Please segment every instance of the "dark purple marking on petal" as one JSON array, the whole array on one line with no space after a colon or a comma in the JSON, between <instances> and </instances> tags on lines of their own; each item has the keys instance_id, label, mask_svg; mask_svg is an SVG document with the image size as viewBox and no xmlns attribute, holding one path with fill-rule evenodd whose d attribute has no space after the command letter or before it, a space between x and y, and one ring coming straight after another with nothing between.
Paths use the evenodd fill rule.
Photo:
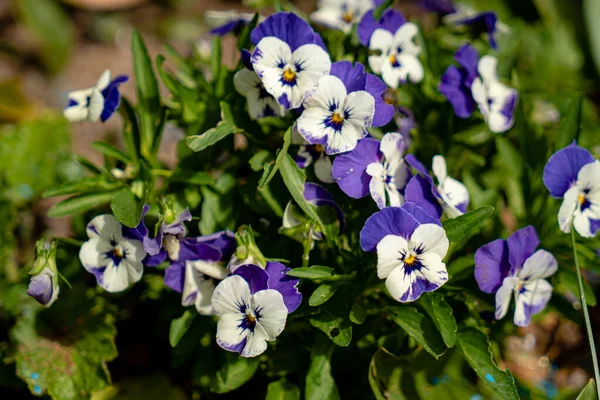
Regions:
<instances>
[{"instance_id":1,"label":"dark purple marking on petal","mask_svg":"<svg viewBox=\"0 0 600 400\"><path fill-rule=\"evenodd\" d=\"M353 150L336 157L333 163L332 173L336 182L344 193L353 198L361 198L369 195L369 184L372 177L366 173L367 166L372 163L380 163L383 157L379 149L380 142L374 139L366 138L359 141Z\"/></svg>"},{"instance_id":2,"label":"dark purple marking on petal","mask_svg":"<svg viewBox=\"0 0 600 400\"><path fill-rule=\"evenodd\" d=\"M508 243L502 239L497 239L479 248L475 254L475 266L474 275L480 289L486 293L495 293L502 285L504 278L508 276L510 271L509 254Z\"/></svg>"},{"instance_id":3,"label":"dark purple marking on petal","mask_svg":"<svg viewBox=\"0 0 600 400\"><path fill-rule=\"evenodd\" d=\"M269 278L269 274L265 270L258 266L253 264L245 264L240 266L235 270L234 275L238 275L242 277L248 283L250 290L251 294L255 294L257 292L261 290L265 290L269 288L268 283Z\"/></svg>"},{"instance_id":4,"label":"dark purple marking on petal","mask_svg":"<svg viewBox=\"0 0 600 400\"><path fill-rule=\"evenodd\" d=\"M100 118L103 123L110 118L110 117L118 107L120 102L120 93L118 88L120 84L127 82L129 78L125 75L120 75L110 82L108 86L102 91L102 93L104 100L104 106Z\"/></svg>"},{"instance_id":5,"label":"dark purple marking on petal","mask_svg":"<svg viewBox=\"0 0 600 400\"><path fill-rule=\"evenodd\" d=\"M558 198L562 198L565 192L570 188L572 184L576 182L579 171L583 166L589 163L594 162L594 158L588 150L578 146L574 143L558 151L550 157L544 169L543 176L543 182L548 189L552 197Z\"/></svg>"},{"instance_id":6,"label":"dark purple marking on petal","mask_svg":"<svg viewBox=\"0 0 600 400\"><path fill-rule=\"evenodd\" d=\"M514 92L508 99L501 109L500 113L509 120L512 120L517 103L518 96L517 93L518 92Z\"/></svg>"},{"instance_id":7,"label":"dark purple marking on petal","mask_svg":"<svg viewBox=\"0 0 600 400\"><path fill-rule=\"evenodd\" d=\"M276 290L283 296L284 303L290 314L297 309L301 303L302 299L302 295L298 289L299 279L293 277L287 276L287 272L291 269L278 262L267 262L266 271L269 275L268 284L268 288Z\"/></svg>"},{"instance_id":8,"label":"dark purple marking on petal","mask_svg":"<svg viewBox=\"0 0 600 400\"><path fill-rule=\"evenodd\" d=\"M437 289L442 285L440 284L429 281L419 276L417 276L411 285L412 289L405 292L398 300L401 302L409 302L414 301L420 297L422 293L435 291Z\"/></svg>"},{"instance_id":9,"label":"dark purple marking on petal","mask_svg":"<svg viewBox=\"0 0 600 400\"><path fill-rule=\"evenodd\" d=\"M221 341L218 341L219 346L224 349L228 351L240 353L245 348L247 340L247 338L245 338L238 344L228 344Z\"/></svg>"},{"instance_id":10,"label":"dark purple marking on petal","mask_svg":"<svg viewBox=\"0 0 600 400\"><path fill-rule=\"evenodd\" d=\"M508 237L507 241L509 252L509 260L511 267L511 275L515 275L522 267L526 259L533 255L539 244L538 234L533 226L527 226L515 232Z\"/></svg>"},{"instance_id":11,"label":"dark purple marking on petal","mask_svg":"<svg viewBox=\"0 0 600 400\"><path fill-rule=\"evenodd\" d=\"M400 236L409 240L415 229L419 226L419 222L405 210L399 207L387 207L369 217L360 233L360 240L361 246L364 251L375 251L377 245L385 236L390 235Z\"/></svg>"}]
</instances>

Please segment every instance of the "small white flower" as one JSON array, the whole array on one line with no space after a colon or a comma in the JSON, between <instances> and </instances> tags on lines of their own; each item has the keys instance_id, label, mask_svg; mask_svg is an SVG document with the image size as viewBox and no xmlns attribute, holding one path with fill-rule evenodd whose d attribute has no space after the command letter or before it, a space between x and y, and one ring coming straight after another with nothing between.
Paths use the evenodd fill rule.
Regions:
<instances>
[{"instance_id":1,"label":"small white flower","mask_svg":"<svg viewBox=\"0 0 600 400\"><path fill-rule=\"evenodd\" d=\"M384 82L390 87L396 89L400 83L404 83L408 80L414 83L418 83L423 79L424 71L418 57L421 48L412 41L419 31L417 27L414 23L407 22L400 26L400 28L393 34L389 31L380 28L375 30L370 38L369 47L372 50L381 51L381 55L373 55L368 58L369 64L372 70L376 73L381 75Z\"/></svg>"},{"instance_id":2,"label":"small white flower","mask_svg":"<svg viewBox=\"0 0 600 400\"><path fill-rule=\"evenodd\" d=\"M579 234L583 237L593 237L600 228L600 159L585 165L578 171L577 180L565 193L563 202L559 210L558 217L560 230L566 233L570 233L572 224Z\"/></svg>"},{"instance_id":3,"label":"small white flower","mask_svg":"<svg viewBox=\"0 0 600 400\"><path fill-rule=\"evenodd\" d=\"M64 116L70 121L77 122L86 120L92 122L96 122L100 117L104 108L104 97L101 92L111 83L111 74L110 70L106 70L101 76L96 84L93 88L70 92L68 95L69 103L64 112Z\"/></svg>"},{"instance_id":4,"label":"small white flower","mask_svg":"<svg viewBox=\"0 0 600 400\"><path fill-rule=\"evenodd\" d=\"M327 154L336 154L349 151L356 147L357 142L367 134L366 128L371 126L375 110L375 101L372 95L365 91L355 91L348 94L344 83L338 78L334 76L324 76L319 79L317 87L304 103L305 110L297 121L297 130L310 144L323 144Z\"/></svg>"},{"instance_id":5,"label":"small white flower","mask_svg":"<svg viewBox=\"0 0 600 400\"><path fill-rule=\"evenodd\" d=\"M81 247L79 257L85 269L96 276L99 285L109 292L120 292L141 279L143 271L142 261L147 254L141 241L124 237L123 232L123 227L110 213L95 217L87 226L86 232L89 238Z\"/></svg>"},{"instance_id":6,"label":"small white flower","mask_svg":"<svg viewBox=\"0 0 600 400\"><path fill-rule=\"evenodd\" d=\"M279 334L284 330L288 313L282 295L276 290L271 289L261 290L251 294L249 284L240 276L234 275L227 278L217 285L212 298L212 306L219 319L217 327L217 344L226 350L238 352L245 357L254 357L263 353L267 347L267 341L274 341Z\"/></svg>"},{"instance_id":7,"label":"small white flower","mask_svg":"<svg viewBox=\"0 0 600 400\"><path fill-rule=\"evenodd\" d=\"M556 272L558 267L557 262L552 254L544 250L538 250L533 255L526 259L521 270L515 275L504 278L502 285L496 293L496 309L495 316L498 320L503 318L506 314L508 310L512 294L514 294L516 305L514 319L515 326L526 326L530 323L531 316L537 313L543 309L551 298L553 289L551 284L544 279L550 276Z\"/></svg>"},{"instance_id":8,"label":"small white flower","mask_svg":"<svg viewBox=\"0 0 600 400\"><path fill-rule=\"evenodd\" d=\"M405 187L407 182L410 177L410 173L403 156L406 146L403 136L399 133L388 133L383 136L380 146L380 150L384 157L383 161L371 163L367 166L366 173L372 177L369 184L370 194L380 209L386 207L386 205L398 207L404 203L404 197L398 190Z\"/></svg>"},{"instance_id":9,"label":"small white flower","mask_svg":"<svg viewBox=\"0 0 600 400\"><path fill-rule=\"evenodd\" d=\"M447 175L447 167L445 158L439 154L433 157L432 166L433 172L438 181L437 190L442 200L441 205L449 218L454 218L465 213L469 200L469 194L465 185Z\"/></svg>"},{"instance_id":10,"label":"small white flower","mask_svg":"<svg viewBox=\"0 0 600 400\"><path fill-rule=\"evenodd\" d=\"M256 119L268 116L282 116L286 113L284 109L271 94L267 92L261 80L255 72L248 69L244 68L235 74L233 81L236 91L240 94L247 98L248 110L251 119Z\"/></svg>"},{"instance_id":11,"label":"small white flower","mask_svg":"<svg viewBox=\"0 0 600 400\"><path fill-rule=\"evenodd\" d=\"M497 73L497 58L487 55L481 58L478 64L478 70L479 76L474 79L471 89L473 97L492 132L497 133L503 132L511 128L514 122L514 111L517 99L517 91L503 84L498 80Z\"/></svg>"},{"instance_id":12,"label":"small white flower","mask_svg":"<svg viewBox=\"0 0 600 400\"><path fill-rule=\"evenodd\" d=\"M260 40L253 53L251 59L254 69L262 81L268 93L274 96L280 104L289 109L300 107L306 94L310 92L318 82L319 78L329 73L331 66L331 61L326 51L316 44L306 44L299 47L292 52L289 45L278 37L268 36Z\"/></svg>"},{"instance_id":13,"label":"small white flower","mask_svg":"<svg viewBox=\"0 0 600 400\"><path fill-rule=\"evenodd\" d=\"M328 27L333 29L337 29L347 34L351 31L353 24L357 22L365 13L374 7L373 0L320 0L318 3L318 10L312 13L310 16L311 21Z\"/></svg>"},{"instance_id":14,"label":"small white flower","mask_svg":"<svg viewBox=\"0 0 600 400\"><path fill-rule=\"evenodd\" d=\"M228 274L227 269L220 264L222 263L202 260L196 260L192 261L186 261L185 270L185 276L182 297L182 305L186 307L194 304L199 314L204 315L213 315L213 310L211 300L215 287L215 280L222 280L226 278Z\"/></svg>"}]
</instances>

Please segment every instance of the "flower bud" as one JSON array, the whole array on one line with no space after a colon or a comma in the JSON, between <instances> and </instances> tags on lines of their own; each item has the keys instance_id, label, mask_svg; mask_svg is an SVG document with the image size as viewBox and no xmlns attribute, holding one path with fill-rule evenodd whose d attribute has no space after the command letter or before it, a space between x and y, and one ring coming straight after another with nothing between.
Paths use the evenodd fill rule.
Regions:
<instances>
[{"instance_id":1,"label":"flower bud","mask_svg":"<svg viewBox=\"0 0 600 400\"><path fill-rule=\"evenodd\" d=\"M51 306L53 302L57 299L60 289L58 283L58 274L56 266L56 257L57 243L52 240L48 239L38 241L36 245L36 259L33 267L30 272L31 278L27 294L34 298L41 304L47 307Z\"/></svg>"}]
</instances>

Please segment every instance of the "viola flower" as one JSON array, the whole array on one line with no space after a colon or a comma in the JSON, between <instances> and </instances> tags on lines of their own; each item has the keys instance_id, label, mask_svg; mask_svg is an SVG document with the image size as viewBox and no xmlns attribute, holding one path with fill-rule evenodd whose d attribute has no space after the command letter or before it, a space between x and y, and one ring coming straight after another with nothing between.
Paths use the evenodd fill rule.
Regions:
<instances>
[{"instance_id":1,"label":"viola flower","mask_svg":"<svg viewBox=\"0 0 600 400\"><path fill-rule=\"evenodd\" d=\"M225 265L231 257L235 249L235 235L230 231L222 231L211 235L193 238L185 238L180 241L177 254L168 256L172 262L169 268L165 269L165 285L182 294L182 306L186 307L194 305L200 315L212 315L211 297L217 282L228 277L228 271Z\"/></svg>"},{"instance_id":2,"label":"viola flower","mask_svg":"<svg viewBox=\"0 0 600 400\"><path fill-rule=\"evenodd\" d=\"M491 131L495 133L503 132L511 128L514 122L514 111L516 107L517 99L517 91L501 83L498 79L496 71L497 69L497 58L487 55L481 58L478 64L478 77L474 79L471 87L473 98L477 103L482 114L489 126Z\"/></svg>"},{"instance_id":3,"label":"viola flower","mask_svg":"<svg viewBox=\"0 0 600 400\"><path fill-rule=\"evenodd\" d=\"M600 161L593 158L589 151L573 143L565 148L558 151L550 158L544 169L543 182L550 192L551 197L563 198L563 202L559 210L558 219L560 230L566 233L570 233L572 225L581 236L588 238L594 237L600 228Z\"/></svg>"},{"instance_id":4,"label":"viola flower","mask_svg":"<svg viewBox=\"0 0 600 400\"><path fill-rule=\"evenodd\" d=\"M510 28L498 20L496 13L490 11L478 12L467 6L459 5L453 13L449 14L444 17L444 22L449 25L454 26L466 26L470 28L477 34L487 34L491 47L496 50L497 48L496 33L506 33L510 32Z\"/></svg>"},{"instance_id":5,"label":"viola flower","mask_svg":"<svg viewBox=\"0 0 600 400\"><path fill-rule=\"evenodd\" d=\"M252 69L243 68L234 75L233 83L235 88L238 93L247 98L248 112L251 119L256 119L269 116L282 116L286 113L283 108L272 95L267 92L262 81Z\"/></svg>"},{"instance_id":6,"label":"viola flower","mask_svg":"<svg viewBox=\"0 0 600 400\"><path fill-rule=\"evenodd\" d=\"M444 284L448 278L446 267L442 260L446 256L449 246L449 241L443 228L438 220L430 216L421 208L412 203L406 203L399 207L391 207L385 208L368 218L360 234L361 247L365 251L377 251L377 274L380 279L385 279L385 285L392 297L400 302L411 302L417 300L422 293L434 291Z\"/></svg>"},{"instance_id":7,"label":"viola flower","mask_svg":"<svg viewBox=\"0 0 600 400\"><path fill-rule=\"evenodd\" d=\"M366 138L360 141L354 150L350 152L337 157L333 164L333 175L342 191L352 198L362 198L370 193L380 210L388 205L393 206L400 206L404 201L403 190L411 176L411 172L403 157L406 146L405 141L400 133L386 133L380 142L371 138Z\"/></svg>"},{"instance_id":8,"label":"viola flower","mask_svg":"<svg viewBox=\"0 0 600 400\"><path fill-rule=\"evenodd\" d=\"M107 69L101 76L96 84L93 88L71 92L68 94L69 102L64 111L65 118L72 122L86 121L95 122L99 119L104 122L110 118L110 117L118 107L120 102L120 93L118 88L120 84L128 81L127 75L121 75L111 80L111 72Z\"/></svg>"},{"instance_id":9,"label":"viola flower","mask_svg":"<svg viewBox=\"0 0 600 400\"><path fill-rule=\"evenodd\" d=\"M303 195L307 202L318 207L325 206L331 207L335 212L339 225L341 231L343 231L345 226L345 218L343 212L334 200L333 197L329 191L320 185L312 183L305 183L303 191ZM296 227L303 223L306 219L301 209L294 203L291 200L287 205L283 214L282 223L283 228L287 229L291 229ZM312 238L318 241L323 240L323 236L322 232L314 231ZM299 241L303 241L305 237L298 237Z\"/></svg>"},{"instance_id":10,"label":"viola flower","mask_svg":"<svg viewBox=\"0 0 600 400\"><path fill-rule=\"evenodd\" d=\"M209 31L209 35L220 36L224 36L231 32L238 35L245 26L253 19L254 15L253 13L242 13L234 9L227 11L223 11L209 10L205 12L205 19L209 25L217 26Z\"/></svg>"},{"instance_id":11,"label":"viola flower","mask_svg":"<svg viewBox=\"0 0 600 400\"><path fill-rule=\"evenodd\" d=\"M476 103L471 92L472 83L478 76L477 67L478 69L479 56L476 50L469 44L465 44L456 51L455 59L460 66L459 68L453 65L449 66L443 75L439 87L439 91L449 100L453 107L455 114L461 118L467 118L472 114L476 107Z\"/></svg>"},{"instance_id":12,"label":"viola flower","mask_svg":"<svg viewBox=\"0 0 600 400\"><path fill-rule=\"evenodd\" d=\"M375 126L382 126L388 123L393 117L394 107L384 102L385 85L376 76L366 73L363 65L357 62L353 67L350 62L345 61L332 64L330 75L320 78L317 88L305 99L303 113L297 121L296 127L301 136L311 144L324 144L326 154L336 154L352 150L356 146L356 142L367 135L366 127Z\"/></svg>"},{"instance_id":13,"label":"viola flower","mask_svg":"<svg viewBox=\"0 0 600 400\"><path fill-rule=\"evenodd\" d=\"M374 72L381 75L384 82L391 88L397 88L400 83L404 84L408 80L414 83L420 82L424 75L424 70L417 56L420 54L420 48L412 41L419 31L415 24L406 21L402 13L394 9L387 9L379 19L375 21L372 10L366 13L361 20L357 30L360 41L363 45L374 51L381 51L380 55L369 55L369 65Z\"/></svg>"},{"instance_id":14,"label":"viola flower","mask_svg":"<svg viewBox=\"0 0 600 400\"><path fill-rule=\"evenodd\" d=\"M187 208L177 215L170 217L168 222L163 220L158 230L156 237L150 238L147 234L143 236L143 242L145 251L151 256L155 256L162 252L171 258L179 251L178 245L179 241L187 232L184 223L192 220L192 216Z\"/></svg>"},{"instance_id":15,"label":"viola flower","mask_svg":"<svg viewBox=\"0 0 600 400\"><path fill-rule=\"evenodd\" d=\"M86 230L89 240L84 243L80 249L79 256L84 268L95 276L99 285L105 290L112 293L123 291L132 284L140 280L143 272L143 266L142 261L147 255L142 242L127 228L117 221L113 215L105 214L93 218L87 226Z\"/></svg>"},{"instance_id":16,"label":"viola flower","mask_svg":"<svg viewBox=\"0 0 600 400\"><path fill-rule=\"evenodd\" d=\"M551 297L553 288L549 282L545 280L557 271L557 262L553 255L545 250L536 250L539 244L539 240L535 229L531 226L527 226L510 235L507 240L497 239L479 248L475 255L475 277L479 287L484 293L496 293L496 319L502 319L507 313L511 297L514 292L516 305L514 317L515 325L523 327L529 324L531 316L543 310Z\"/></svg>"},{"instance_id":17,"label":"viola flower","mask_svg":"<svg viewBox=\"0 0 600 400\"><path fill-rule=\"evenodd\" d=\"M456 8L451 0L420 0L419 5L425 10L429 12L433 12L438 13L443 15L455 13L457 11Z\"/></svg>"},{"instance_id":18,"label":"viola flower","mask_svg":"<svg viewBox=\"0 0 600 400\"><path fill-rule=\"evenodd\" d=\"M313 145L307 144L302 144L299 148L295 161L299 168L304 169L314 163L314 171L317 178L324 183L331 183L335 182L332 173L332 163L330 157L326 155L324 146L320 144ZM301 143L308 143L302 139Z\"/></svg>"},{"instance_id":19,"label":"viola flower","mask_svg":"<svg viewBox=\"0 0 600 400\"><path fill-rule=\"evenodd\" d=\"M302 297L297 289L298 279L290 278L285 275L290 270L278 262L269 262L265 270L253 264L243 265L237 268L235 274L223 280L216 288L212 297L212 306L219 319L217 326L217 344L227 351L238 352L244 357L254 357L260 355L266 350L268 341L274 341L285 328L288 313L293 312L300 304Z\"/></svg>"},{"instance_id":20,"label":"viola flower","mask_svg":"<svg viewBox=\"0 0 600 400\"><path fill-rule=\"evenodd\" d=\"M310 15L310 19L314 22L325 26L331 29L339 30L347 34L351 31L352 27L366 12L380 4L383 0L319 0L318 5L318 9Z\"/></svg>"},{"instance_id":21,"label":"viola flower","mask_svg":"<svg viewBox=\"0 0 600 400\"><path fill-rule=\"evenodd\" d=\"M56 265L56 260L57 242L50 239L38 241L36 245L36 256L32 270L29 272L31 278L27 292L27 294L35 299L43 306L49 307L57 300L60 290L58 279L58 273Z\"/></svg>"},{"instance_id":22,"label":"viola flower","mask_svg":"<svg viewBox=\"0 0 600 400\"><path fill-rule=\"evenodd\" d=\"M469 194L465 186L460 182L452 178L447 175L447 165L444 157L440 155L433 156L432 165L433 173L439 183L436 186L432 178L428 175L424 166L410 154L406 159L410 165L414 167L420 174L414 176L408 183L406 187L406 200L414 203L422 208L432 216L440 219L444 210L449 218L453 218L465 213L469 202Z\"/></svg>"},{"instance_id":23,"label":"viola flower","mask_svg":"<svg viewBox=\"0 0 600 400\"><path fill-rule=\"evenodd\" d=\"M279 12L270 16L253 30L251 34L251 40L256 46L251 57L251 62L255 71L262 81L267 92L274 96L281 105L288 109L292 109L300 107L304 98L316 85L320 77L328 74L331 66L331 61L320 36L303 20L292 13Z\"/></svg>"}]
</instances>

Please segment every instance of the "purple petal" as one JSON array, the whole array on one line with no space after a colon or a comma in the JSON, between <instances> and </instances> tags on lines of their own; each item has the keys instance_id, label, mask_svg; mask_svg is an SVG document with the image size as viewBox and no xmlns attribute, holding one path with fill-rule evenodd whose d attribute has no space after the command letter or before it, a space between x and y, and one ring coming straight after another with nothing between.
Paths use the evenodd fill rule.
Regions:
<instances>
[{"instance_id":1,"label":"purple petal","mask_svg":"<svg viewBox=\"0 0 600 400\"><path fill-rule=\"evenodd\" d=\"M340 61L332 64L330 74L339 78L344 84L348 93L356 91L365 90L367 83L367 75L364 66L360 63L356 63L354 67L352 65L350 61Z\"/></svg>"},{"instance_id":2,"label":"purple petal","mask_svg":"<svg viewBox=\"0 0 600 400\"><path fill-rule=\"evenodd\" d=\"M198 242L196 238L186 238L180 241L180 248L178 261L196 260L217 261L221 261L223 257L221 251L217 248L206 243Z\"/></svg>"},{"instance_id":3,"label":"purple petal","mask_svg":"<svg viewBox=\"0 0 600 400\"><path fill-rule=\"evenodd\" d=\"M308 202L314 205L319 206L329 206L333 208L336 213L338 221L340 222L340 231L344 231L345 227L345 216L342 210L334 200L333 197L327 189L320 185L312 183L306 183L304 186L303 195Z\"/></svg>"},{"instance_id":4,"label":"purple petal","mask_svg":"<svg viewBox=\"0 0 600 400\"><path fill-rule=\"evenodd\" d=\"M172 263L170 267L165 270L164 281L165 285L175 291L181 293L183 292L184 283L185 279L185 265L182 263Z\"/></svg>"},{"instance_id":5,"label":"purple petal","mask_svg":"<svg viewBox=\"0 0 600 400\"><path fill-rule=\"evenodd\" d=\"M291 269L278 262L267 262L266 271L269 275L268 284L268 288L276 290L282 294L285 306L287 307L289 313L291 313L297 309L301 303L302 299L302 295L298 290L299 279L287 276L287 272Z\"/></svg>"},{"instance_id":6,"label":"purple petal","mask_svg":"<svg viewBox=\"0 0 600 400\"><path fill-rule=\"evenodd\" d=\"M257 45L262 38L272 36L276 37L285 42L289 45L292 52L301 46L307 44L317 44L325 50L327 50L320 36L314 32L308 23L293 13L279 12L268 17L252 31L250 37L253 44Z\"/></svg>"},{"instance_id":7,"label":"purple petal","mask_svg":"<svg viewBox=\"0 0 600 400\"><path fill-rule=\"evenodd\" d=\"M503 282L504 278L508 276L510 269L510 265L508 259L509 251L507 242L502 239L498 239L479 248L475 254L475 266L474 275L480 289L486 293L494 293L499 289Z\"/></svg>"},{"instance_id":8,"label":"purple petal","mask_svg":"<svg viewBox=\"0 0 600 400\"><path fill-rule=\"evenodd\" d=\"M406 144L406 148L410 147L412 143L410 132L416 125L414 115L411 110L406 107L400 106L396 109L397 113L395 121L399 129L399 133L403 134Z\"/></svg>"},{"instance_id":9,"label":"purple petal","mask_svg":"<svg viewBox=\"0 0 600 400\"><path fill-rule=\"evenodd\" d=\"M406 202L400 207L413 216L420 224L435 224L439 226L443 226L442 225L438 218L433 217L427 213L424 209L411 202Z\"/></svg>"},{"instance_id":10,"label":"purple petal","mask_svg":"<svg viewBox=\"0 0 600 400\"><path fill-rule=\"evenodd\" d=\"M209 31L209 35L220 36L224 36L229 33L236 30L241 30L242 27L246 25L249 21L245 19L234 19L214 28Z\"/></svg>"},{"instance_id":11,"label":"purple petal","mask_svg":"<svg viewBox=\"0 0 600 400\"><path fill-rule=\"evenodd\" d=\"M526 259L533 255L539 244L538 236L534 227L532 226L528 226L515 232L508 237L507 241L509 253L509 260L511 267L511 275L516 274L522 267Z\"/></svg>"},{"instance_id":12,"label":"purple petal","mask_svg":"<svg viewBox=\"0 0 600 400\"><path fill-rule=\"evenodd\" d=\"M192 220L192 215L187 208L177 215L175 221L169 224L162 223L155 238L144 237L143 242L144 248L147 253L152 256L158 254L162 247L163 238L165 234L170 234L176 236L185 234L186 230L185 229L184 222Z\"/></svg>"},{"instance_id":13,"label":"purple petal","mask_svg":"<svg viewBox=\"0 0 600 400\"><path fill-rule=\"evenodd\" d=\"M390 235L400 236L408 240L414 231L419 225L418 221L404 209L397 207L387 207L369 217L360 233L360 240L361 246L364 251L374 251L377 245L385 236Z\"/></svg>"},{"instance_id":14,"label":"purple petal","mask_svg":"<svg viewBox=\"0 0 600 400\"><path fill-rule=\"evenodd\" d=\"M419 5L427 11L432 12L438 13L443 15L455 13L456 9L453 4L451 0L420 0Z\"/></svg>"},{"instance_id":15,"label":"purple petal","mask_svg":"<svg viewBox=\"0 0 600 400\"><path fill-rule=\"evenodd\" d=\"M473 98L470 90L465 81L465 72L460 70L457 66L450 65L442 77L438 89L450 102L456 115L461 118L467 118L472 114L476 107L476 103Z\"/></svg>"},{"instance_id":16,"label":"purple petal","mask_svg":"<svg viewBox=\"0 0 600 400\"><path fill-rule=\"evenodd\" d=\"M361 198L369 194L369 183L372 177L366 173L367 166L372 163L377 162L381 162L383 156L379 149L380 142L374 139L366 138L359 141L354 149L347 153L337 156L334 161L332 170L333 176L342 191L352 198Z\"/></svg>"},{"instance_id":17,"label":"purple petal","mask_svg":"<svg viewBox=\"0 0 600 400\"><path fill-rule=\"evenodd\" d=\"M142 241L148 236L148 231L146 225L145 227L144 219L150 207L146 204L143 208L141 217L140 222L135 228L129 228L125 226L122 227L122 233L124 237L137 240ZM95 231L94 226L89 228Z\"/></svg>"},{"instance_id":18,"label":"purple petal","mask_svg":"<svg viewBox=\"0 0 600 400\"><path fill-rule=\"evenodd\" d=\"M220 347L228 351L240 353L245 347L247 342L247 338L244 338L240 343L236 344L230 344L222 342L218 343Z\"/></svg>"},{"instance_id":19,"label":"purple petal","mask_svg":"<svg viewBox=\"0 0 600 400\"><path fill-rule=\"evenodd\" d=\"M241 52L241 60L244 66L248 69L252 71L254 70L252 65L251 58L252 54L249 50L245 49L244 48Z\"/></svg>"},{"instance_id":20,"label":"purple petal","mask_svg":"<svg viewBox=\"0 0 600 400\"><path fill-rule=\"evenodd\" d=\"M53 295L53 286L52 279L50 273L43 271L41 273L32 277L27 292L28 295L36 299L40 304L44 305L48 304L51 300Z\"/></svg>"},{"instance_id":21,"label":"purple petal","mask_svg":"<svg viewBox=\"0 0 600 400\"><path fill-rule=\"evenodd\" d=\"M165 249L161 249L157 254L152 256L148 254L149 255L146 255L142 262L142 264L148 267L155 267L162 263L162 262L166 260L167 256L167 253Z\"/></svg>"},{"instance_id":22,"label":"purple petal","mask_svg":"<svg viewBox=\"0 0 600 400\"><path fill-rule=\"evenodd\" d=\"M428 176L428 173L426 168L413 154L409 154L405 156L405 160L409 165L422 174Z\"/></svg>"},{"instance_id":23,"label":"purple petal","mask_svg":"<svg viewBox=\"0 0 600 400\"><path fill-rule=\"evenodd\" d=\"M369 46L370 39L373 33L377 29L384 29L390 31L393 35L406 21L402 13L394 9L388 8L382 15L378 21L375 21L373 14L373 9L364 14L357 27L357 32L361 44L367 47Z\"/></svg>"},{"instance_id":24,"label":"purple petal","mask_svg":"<svg viewBox=\"0 0 600 400\"><path fill-rule=\"evenodd\" d=\"M496 27L497 17L495 13L490 11L485 11L487 12L482 12L472 17L461 20L456 22L457 24L468 25L472 27L475 32L482 33L487 33L490 41L490 45L493 49L497 49L497 46L494 35L496 31Z\"/></svg>"},{"instance_id":25,"label":"purple petal","mask_svg":"<svg viewBox=\"0 0 600 400\"><path fill-rule=\"evenodd\" d=\"M578 171L585 165L595 161L589 151L573 143L565 148L559 150L553 155L550 158L544 169L543 176L543 182L550 192L551 197L562 198L564 194L577 179Z\"/></svg>"},{"instance_id":26,"label":"purple petal","mask_svg":"<svg viewBox=\"0 0 600 400\"><path fill-rule=\"evenodd\" d=\"M209 245L214 248L220 251L221 255L221 259L215 261L222 261L230 258L234 252L237 245L234 232L226 230L227 231L221 231L210 235L198 237L194 239L196 243L201 243Z\"/></svg>"},{"instance_id":27,"label":"purple petal","mask_svg":"<svg viewBox=\"0 0 600 400\"><path fill-rule=\"evenodd\" d=\"M101 92L104 98L104 106L100 118L103 123L111 116L118 107L120 102L120 93L118 87L119 85L128 81L128 76L124 75L120 75L110 82L108 86Z\"/></svg>"},{"instance_id":28,"label":"purple petal","mask_svg":"<svg viewBox=\"0 0 600 400\"><path fill-rule=\"evenodd\" d=\"M436 197L433 187L433 182L428 175L415 175L409 182L406 187L405 194L406 201L414 203L423 209L429 215L439 219L441 217L443 210Z\"/></svg>"},{"instance_id":29,"label":"purple petal","mask_svg":"<svg viewBox=\"0 0 600 400\"><path fill-rule=\"evenodd\" d=\"M375 111L372 123L373 128L383 126L389 123L393 117L395 111L394 106L385 102L384 97L387 87L383 81L374 75L370 74L367 74L365 90L372 95L375 100Z\"/></svg>"},{"instance_id":30,"label":"purple petal","mask_svg":"<svg viewBox=\"0 0 600 400\"><path fill-rule=\"evenodd\" d=\"M455 59L464 70L466 73L464 81L465 85L470 88L474 80L478 75L478 71L477 69L479 61L479 56L477 50L472 47L469 42L458 49L455 54Z\"/></svg>"},{"instance_id":31,"label":"purple petal","mask_svg":"<svg viewBox=\"0 0 600 400\"><path fill-rule=\"evenodd\" d=\"M240 275L248 284L252 295L253 294L261 290L265 290L269 288L268 283L269 278L269 274L265 270L260 267L256 265L250 264L246 264L238 267L235 271L234 275Z\"/></svg>"},{"instance_id":32,"label":"purple petal","mask_svg":"<svg viewBox=\"0 0 600 400\"><path fill-rule=\"evenodd\" d=\"M412 283L412 290L407 290L400 298L396 299L401 302L410 302L414 301L420 297L424 292L430 292L434 291L440 287L445 281L438 283L429 281L418 275Z\"/></svg>"}]
</instances>

